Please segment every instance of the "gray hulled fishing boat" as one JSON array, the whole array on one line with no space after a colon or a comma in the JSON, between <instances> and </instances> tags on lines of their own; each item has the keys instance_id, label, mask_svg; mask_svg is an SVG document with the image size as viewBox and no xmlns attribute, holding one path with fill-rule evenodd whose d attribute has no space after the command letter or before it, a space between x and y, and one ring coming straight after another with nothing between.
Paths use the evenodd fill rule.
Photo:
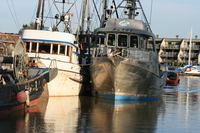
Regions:
<instances>
[{"instance_id":1,"label":"gray hulled fishing boat","mask_svg":"<svg viewBox=\"0 0 200 133\"><path fill-rule=\"evenodd\" d=\"M140 1L138 0L124 0L117 6L113 0L113 5L110 10L106 10L107 4L104 0L104 5L102 19L100 28L98 30L98 36L102 35L105 37L100 41L97 39L93 48L93 53L91 59L91 64L90 69L91 73L92 91L93 95L99 97L123 100L129 99L140 100L145 100L156 99L161 95L163 87L166 82L166 72L161 70L158 62L158 58L153 34L147 21L137 20L134 18L140 13L135 11L138 9L141 9L141 14L144 14ZM119 14L119 10L123 11L126 17L120 18L118 14ZM145 14L143 18L146 18Z\"/></svg>"}]
</instances>

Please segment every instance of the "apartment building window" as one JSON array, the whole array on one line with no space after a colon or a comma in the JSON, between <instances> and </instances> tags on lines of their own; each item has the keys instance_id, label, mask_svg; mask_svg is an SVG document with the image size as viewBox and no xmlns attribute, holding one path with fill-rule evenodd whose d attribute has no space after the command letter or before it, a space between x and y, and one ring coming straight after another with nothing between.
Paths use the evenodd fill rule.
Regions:
<instances>
[{"instance_id":1,"label":"apartment building window","mask_svg":"<svg viewBox=\"0 0 200 133\"><path fill-rule=\"evenodd\" d=\"M4 54L3 50L4 49L0 48L0 54Z\"/></svg>"}]
</instances>

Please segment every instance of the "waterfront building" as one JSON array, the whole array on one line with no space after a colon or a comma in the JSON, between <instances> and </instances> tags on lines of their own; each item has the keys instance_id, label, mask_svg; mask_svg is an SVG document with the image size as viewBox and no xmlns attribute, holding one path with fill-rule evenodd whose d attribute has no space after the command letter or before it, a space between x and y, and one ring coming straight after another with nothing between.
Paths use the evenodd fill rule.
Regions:
<instances>
[{"instance_id":1,"label":"waterfront building","mask_svg":"<svg viewBox=\"0 0 200 133\"><path fill-rule=\"evenodd\" d=\"M159 59L157 60L161 63L167 63L173 65L183 65L188 64L189 57L190 57L190 61L191 61L190 64L200 64L200 40L196 35L195 38L191 39L191 45L190 44L190 39L180 38L179 38L177 34L176 38L158 38L160 37L156 36L156 48L158 52ZM191 52L190 56L189 55L189 47L191 46Z\"/></svg>"},{"instance_id":2,"label":"waterfront building","mask_svg":"<svg viewBox=\"0 0 200 133\"><path fill-rule=\"evenodd\" d=\"M16 44L18 40L21 36L22 35L19 35L11 33L0 33L0 56L10 56L12 55L12 51L13 51Z\"/></svg>"}]
</instances>

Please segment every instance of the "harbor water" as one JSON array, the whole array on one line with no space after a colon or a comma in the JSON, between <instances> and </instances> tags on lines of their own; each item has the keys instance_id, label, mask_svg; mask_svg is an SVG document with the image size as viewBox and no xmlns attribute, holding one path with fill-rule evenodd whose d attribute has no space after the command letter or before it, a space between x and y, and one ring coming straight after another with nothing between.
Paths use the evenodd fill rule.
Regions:
<instances>
[{"instance_id":1,"label":"harbor water","mask_svg":"<svg viewBox=\"0 0 200 133\"><path fill-rule=\"evenodd\" d=\"M92 97L83 96L79 97L78 96L68 97L43 97L38 105L25 110L17 111L4 115L0 115L0 129L1 133L72 133L91 133L161 133L167 133L171 132L180 133L195 133L200 131L199 121L200 123L200 77L184 76L180 76L180 83L176 86L167 86L164 88L164 92L161 98L156 100L139 102L131 101L124 102L114 101Z\"/></svg>"}]
</instances>

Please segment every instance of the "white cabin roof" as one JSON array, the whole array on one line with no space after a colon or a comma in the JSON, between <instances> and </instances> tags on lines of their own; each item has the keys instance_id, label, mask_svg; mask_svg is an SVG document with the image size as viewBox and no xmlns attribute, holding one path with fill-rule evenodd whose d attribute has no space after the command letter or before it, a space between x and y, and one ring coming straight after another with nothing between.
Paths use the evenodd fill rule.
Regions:
<instances>
[{"instance_id":1,"label":"white cabin roof","mask_svg":"<svg viewBox=\"0 0 200 133\"><path fill-rule=\"evenodd\" d=\"M23 40L26 41L44 41L53 42L62 43L66 43L74 45L75 37L73 34L64 32L52 31L43 30L39 30L27 29L28 30L23 30L22 37Z\"/></svg>"}]
</instances>

